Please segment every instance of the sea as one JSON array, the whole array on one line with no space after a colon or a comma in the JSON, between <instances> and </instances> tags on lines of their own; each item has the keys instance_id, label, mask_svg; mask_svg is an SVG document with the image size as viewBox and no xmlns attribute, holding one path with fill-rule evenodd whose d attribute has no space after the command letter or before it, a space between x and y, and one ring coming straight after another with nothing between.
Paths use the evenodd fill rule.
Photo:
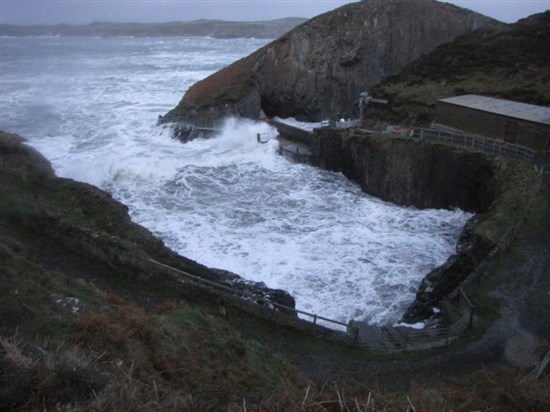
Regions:
<instances>
[{"instance_id":1,"label":"sea","mask_svg":"<svg viewBox=\"0 0 550 412\"><path fill-rule=\"evenodd\" d=\"M269 287L287 290L295 299L298 309L343 322L354 319L376 324L396 323L413 300L419 283L426 274L453 254L462 228L471 215L460 210L422 210L394 205L363 193L358 186L340 174L293 162L279 155L276 130L264 122L229 118L215 137L182 143L174 139L170 126L157 126L157 119L175 106L191 85L266 44L268 39L169 38L1 37L0 44L0 129L21 135L50 161L58 175L98 186L129 207L131 218L148 229L178 253L210 267L225 269L250 280L263 282ZM257 144L257 132L271 139L267 144Z\"/></svg>"}]
</instances>

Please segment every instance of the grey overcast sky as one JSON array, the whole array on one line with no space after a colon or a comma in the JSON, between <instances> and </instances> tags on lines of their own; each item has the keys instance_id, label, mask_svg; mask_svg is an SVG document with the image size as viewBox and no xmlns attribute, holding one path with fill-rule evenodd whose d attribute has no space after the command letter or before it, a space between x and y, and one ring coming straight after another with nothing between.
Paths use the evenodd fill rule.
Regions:
<instances>
[{"instance_id":1,"label":"grey overcast sky","mask_svg":"<svg viewBox=\"0 0 550 412\"><path fill-rule=\"evenodd\" d=\"M286 17L303 17L310 18L354 1L312 0L258 0L254 1L232 0L64 0L0 0L0 22L12 24L86 24L94 21L115 22L150 22L185 21L201 19L242 20L268 20ZM550 0L448 0L444 2L473 10L505 22L514 22L521 18L550 9Z\"/></svg>"}]
</instances>

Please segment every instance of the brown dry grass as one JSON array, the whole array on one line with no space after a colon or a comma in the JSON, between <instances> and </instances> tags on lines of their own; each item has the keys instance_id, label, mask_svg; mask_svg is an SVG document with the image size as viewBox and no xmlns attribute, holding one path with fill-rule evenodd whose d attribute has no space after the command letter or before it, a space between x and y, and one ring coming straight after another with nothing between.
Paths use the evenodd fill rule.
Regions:
<instances>
[{"instance_id":1,"label":"brown dry grass","mask_svg":"<svg viewBox=\"0 0 550 412\"><path fill-rule=\"evenodd\" d=\"M18 336L9 338L0 337L0 410L38 410L157 411L216 410L239 411L276 411L401 412L405 411L439 412L486 411L519 412L550 410L550 377L548 373L535 382L524 382L525 371L506 369L498 374L482 371L472 374L455 385L443 385L428 387L421 384L413 384L407 393L390 393L363 386L354 380L341 385L335 383L316 388L313 384L302 386L283 374L279 376L281 388L264 388L261 375L256 376L257 381L246 381L251 387L248 393L237 387L246 378L233 371L225 371L226 376L233 375L226 386L212 386L214 377L205 373L209 365L190 369L197 379L205 378L210 381L197 385L192 389L176 375L167 378L155 373L141 374L134 361L128 363L126 359L109 359L109 354L86 350L79 346L56 345L51 342L26 342ZM128 314L120 314L122 320ZM542 350L549 349L546 344Z\"/></svg>"},{"instance_id":2,"label":"brown dry grass","mask_svg":"<svg viewBox=\"0 0 550 412\"><path fill-rule=\"evenodd\" d=\"M201 107L216 102L219 104L229 101L236 101L250 93L254 85L252 69L253 57L249 57L241 59L208 77L192 86L187 92L184 100L189 104Z\"/></svg>"}]
</instances>

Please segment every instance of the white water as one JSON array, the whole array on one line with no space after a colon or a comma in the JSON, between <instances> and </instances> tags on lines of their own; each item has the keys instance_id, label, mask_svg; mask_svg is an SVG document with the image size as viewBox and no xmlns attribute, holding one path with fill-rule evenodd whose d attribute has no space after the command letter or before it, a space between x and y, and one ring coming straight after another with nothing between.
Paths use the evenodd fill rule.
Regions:
<instances>
[{"instance_id":1,"label":"white water","mask_svg":"<svg viewBox=\"0 0 550 412\"><path fill-rule=\"evenodd\" d=\"M200 139L184 144L171 139L169 129L155 126L157 116L172 108L191 84L264 44L263 40L169 39L2 38L0 122L1 128L24 136L52 162L58 174L101 186L129 206L133 220L149 228L177 252L206 265L232 271L248 279L265 282L268 286L287 290L297 299L297 308L345 322L352 318L381 323L396 321L413 298L418 283L429 270L442 263L452 254L459 232L469 216L461 211L419 210L398 207L367 196L341 175L290 162L277 155L277 142L273 140L264 145L256 144L256 132L275 135L275 130L263 123L229 120L221 136L207 140Z\"/></svg>"}]
</instances>

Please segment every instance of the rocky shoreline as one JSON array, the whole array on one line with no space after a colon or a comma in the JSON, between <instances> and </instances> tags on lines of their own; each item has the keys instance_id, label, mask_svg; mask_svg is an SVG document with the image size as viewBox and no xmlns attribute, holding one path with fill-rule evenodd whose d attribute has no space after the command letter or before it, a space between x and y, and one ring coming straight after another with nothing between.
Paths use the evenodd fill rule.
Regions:
<instances>
[{"instance_id":1,"label":"rocky shoreline","mask_svg":"<svg viewBox=\"0 0 550 412\"><path fill-rule=\"evenodd\" d=\"M223 270L209 268L179 255L166 247L162 242L146 229L132 222L129 217L127 207L116 201L107 193L91 185L57 177L48 161L35 150L23 143L23 139L17 135L0 132L0 174L2 186L1 212L0 221L3 226L10 228L12 233L28 233L46 240L60 250L79 255L85 259L101 265L116 273L125 284L132 283L137 287L147 287L163 295L176 296L179 280L157 266L150 263L151 259L199 277L231 288L237 296L243 294L259 301L272 302L294 308L296 302L286 291L268 289L263 283L248 281L233 273Z\"/></svg>"}]
</instances>

